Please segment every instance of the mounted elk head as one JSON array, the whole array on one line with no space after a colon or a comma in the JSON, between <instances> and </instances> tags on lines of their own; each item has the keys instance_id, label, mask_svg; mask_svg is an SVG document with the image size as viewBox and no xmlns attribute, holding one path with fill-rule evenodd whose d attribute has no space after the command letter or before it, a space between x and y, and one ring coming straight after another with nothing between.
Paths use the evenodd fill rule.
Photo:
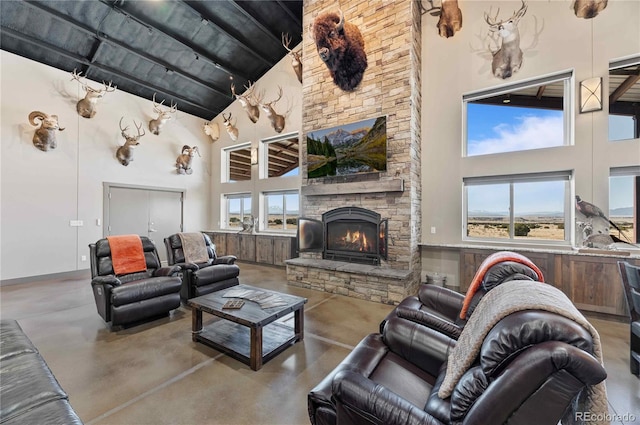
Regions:
<instances>
[{"instance_id":1,"label":"mounted elk head","mask_svg":"<svg viewBox=\"0 0 640 425\"><path fill-rule=\"evenodd\" d=\"M282 89L279 85L278 97L274 100L270 102L260 103L260 107L265 113L275 131L278 133L282 132L285 126L285 115L278 115L272 106L281 99L282 95Z\"/></svg>"},{"instance_id":2,"label":"mounted elk head","mask_svg":"<svg viewBox=\"0 0 640 425\"><path fill-rule=\"evenodd\" d=\"M117 149L116 153L116 157L121 164L127 167L132 160L133 162L133 151L136 146L139 145L139 139L146 134L142 128L142 121L139 126L134 120L133 122L137 129L137 136L131 136L126 133L129 127L122 128L122 121L124 117L121 117L119 124L122 136L125 140L125 144Z\"/></svg>"},{"instance_id":3,"label":"mounted elk head","mask_svg":"<svg viewBox=\"0 0 640 425\"><path fill-rule=\"evenodd\" d=\"M318 54L329 70L335 84L343 90L352 92L361 82L365 71L368 65L367 58L364 48L364 40L359 30L355 25L345 21L344 14L340 10L339 13L327 12L316 17L312 26L312 36L317 48Z\"/></svg>"},{"instance_id":4,"label":"mounted elk head","mask_svg":"<svg viewBox=\"0 0 640 425\"><path fill-rule=\"evenodd\" d=\"M484 15L493 39L497 42L500 41L498 50L490 49L493 57L492 62L492 72L495 77L505 79L510 77L519 70L522 64L523 57L523 53L520 47L520 37L518 28L518 24L520 20L525 14L527 10L527 4L522 0L522 6L518 11L514 11L513 15L509 19L498 21L499 8L493 18L486 13Z\"/></svg>"},{"instance_id":5,"label":"mounted elk head","mask_svg":"<svg viewBox=\"0 0 640 425\"><path fill-rule=\"evenodd\" d=\"M155 98L156 94L154 92L152 103L153 101L154 112L158 113L158 117L149 121L149 129L154 135L159 135L162 127L167 121L171 119L172 115L176 113L177 109L177 105L172 101L170 109L164 110L160 107L164 104L164 100L159 104L156 103Z\"/></svg>"},{"instance_id":6,"label":"mounted elk head","mask_svg":"<svg viewBox=\"0 0 640 425\"><path fill-rule=\"evenodd\" d=\"M178 174L186 174L190 175L193 171L191 167L192 161L196 153L201 156L197 147L197 146L191 147L185 144L182 149L181 154L177 158L176 163L176 167Z\"/></svg>"},{"instance_id":7,"label":"mounted elk head","mask_svg":"<svg viewBox=\"0 0 640 425\"><path fill-rule=\"evenodd\" d=\"M233 95L239 102L249 117L252 122L255 123L258 121L260 114L260 110L258 104L262 99L262 95L255 96L253 92L255 87L249 81L249 87L245 86L245 90L244 94L240 95L236 94L235 89L235 85L231 83L231 90Z\"/></svg>"},{"instance_id":8,"label":"mounted elk head","mask_svg":"<svg viewBox=\"0 0 640 425\"><path fill-rule=\"evenodd\" d=\"M235 126L235 119L233 123L232 123L231 119L232 115L230 112L228 119L223 112L222 116L223 118L223 125L224 125L227 132L232 140L235 141L237 140L239 133L238 129Z\"/></svg>"},{"instance_id":9,"label":"mounted elk head","mask_svg":"<svg viewBox=\"0 0 640 425\"><path fill-rule=\"evenodd\" d=\"M213 142L217 141L218 140L220 136L220 132L218 124L212 121L210 122L204 122L203 125L203 130L205 134L211 138Z\"/></svg>"},{"instance_id":10,"label":"mounted elk head","mask_svg":"<svg viewBox=\"0 0 640 425\"><path fill-rule=\"evenodd\" d=\"M437 26L440 36L447 38L454 36L456 32L462 28L462 12L458 5L458 0L442 0L442 3L440 17Z\"/></svg>"},{"instance_id":11,"label":"mounted elk head","mask_svg":"<svg viewBox=\"0 0 640 425\"><path fill-rule=\"evenodd\" d=\"M608 0L575 0L573 7L575 15L580 18L589 19L593 18L599 14L603 10L607 7Z\"/></svg>"},{"instance_id":12,"label":"mounted elk head","mask_svg":"<svg viewBox=\"0 0 640 425\"><path fill-rule=\"evenodd\" d=\"M57 115L51 115L38 111L32 111L29 115L29 122L36 127L39 123L35 120L41 120L40 127L35 132L32 140L35 147L45 152L51 149L55 149L57 146L56 135L56 131L62 131L65 129L59 127Z\"/></svg>"},{"instance_id":13,"label":"mounted elk head","mask_svg":"<svg viewBox=\"0 0 640 425\"><path fill-rule=\"evenodd\" d=\"M72 81L75 80L79 82L85 92L85 97L77 102L76 108L79 115L85 118L91 118L95 116L97 103L106 93L115 91L118 86L112 86L112 82L109 82L108 86L103 80L103 88L99 89L95 89L91 87L85 82L82 81L81 73L77 73L75 69L72 73Z\"/></svg>"},{"instance_id":14,"label":"mounted elk head","mask_svg":"<svg viewBox=\"0 0 640 425\"><path fill-rule=\"evenodd\" d=\"M291 38L288 34L282 33L281 37L281 41L283 46L288 52L288 53L291 58L291 65L300 83L302 83L302 66L301 51L294 51L289 48L291 42Z\"/></svg>"}]
</instances>

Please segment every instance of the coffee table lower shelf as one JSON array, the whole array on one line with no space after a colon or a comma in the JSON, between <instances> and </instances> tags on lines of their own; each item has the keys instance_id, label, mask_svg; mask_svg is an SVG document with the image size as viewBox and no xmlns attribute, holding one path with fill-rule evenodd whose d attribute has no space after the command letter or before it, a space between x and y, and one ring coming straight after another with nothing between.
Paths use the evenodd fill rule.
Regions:
<instances>
[{"instance_id":1,"label":"coffee table lower shelf","mask_svg":"<svg viewBox=\"0 0 640 425\"><path fill-rule=\"evenodd\" d=\"M201 343L224 353L248 365L254 370L258 370L265 363L299 340L294 328L279 322L272 323L263 327L252 328L223 319L221 319L202 328L201 332L193 333L193 341ZM251 350L256 350L252 359Z\"/></svg>"}]
</instances>

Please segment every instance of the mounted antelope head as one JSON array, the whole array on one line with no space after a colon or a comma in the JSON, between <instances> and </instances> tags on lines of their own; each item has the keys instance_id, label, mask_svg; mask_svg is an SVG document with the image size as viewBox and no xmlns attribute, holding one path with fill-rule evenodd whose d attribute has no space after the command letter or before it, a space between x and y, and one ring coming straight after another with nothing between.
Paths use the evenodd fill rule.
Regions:
<instances>
[{"instance_id":1,"label":"mounted antelope head","mask_svg":"<svg viewBox=\"0 0 640 425\"><path fill-rule=\"evenodd\" d=\"M266 113L267 117L270 121L272 126L277 133L281 133L285 126L285 115L278 115L272 106L281 99L282 95L282 89L279 85L278 90L279 88L278 96L276 99L270 102L260 103L260 108Z\"/></svg>"},{"instance_id":2,"label":"mounted antelope head","mask_svg":"<svg viewBox=\"0 0 640 425\"><path fill-rule=\"evenodd\" d=\"M291 58L291 65L300 83L302 83L302 68L301 51L294 51L289 48L291 42L291 38L288 34L282 33L281 37L281 41L283 46L288 52L288 53Z\"/></svg>"},{"instance_id":3,"label":"mounted antelope head","mask_svg":"<svg viewBox=\"0 0 640 425\"><path fill-rule=\"evenodd\" d=\"M220 132L218 124L212 121L210 122L204 122L203 125L203 130L206 135L210 137L211 137L212 141L214 142L218 140L220 136Z\"/></svg>"},{"instance_id":4,"label":"mounted antelope head","mask_svg":"<svg viewBox=\"0 0 640 425\"><path fill-rule=\"evenodd\" d=\"M59 127L57 115L51 115L38 111L32 111L29 115L29 122L36 127L39 124L35 120L41 120L40 127L36 130L32 140L35 147L45 152L51 149L55 149L57 146L56 135L56 131L62 131L65 129Z\"/></svg>"},{"instance_id":5,"label":"mounted antelope head","mask_svg":"<svg viewBox=\"0 0 640 425\"><path fill-rule=\"evenodd\" d=\"M509 18L505 20L497 21L498 15L500 10L498 9L494 17L490 17L486 12L484 15L493 39L500 47L496 50L490 49L493 57L492 62L492 71L494 76L500 78L505 79L510 77L519 70L522 64L523 57L523 53L520 47L520 37L518 29L518 24L520 20L525 14L527 10L527 4L522 0L522 5L518 11L514 11L513 15Z\"/></svg>"},{"instance_id":6,"label":"mounted antelope head","mask_svg":"<svg viewBox=\"0 0 640 425\"><path fill-rule=\"evenodd\" d=\"M191 167L192 160L196 153L201 157L197 146L191 147L185 144L182 149L181 154L177 157L176 164L176 169L179 174L186 174L190 175L193 171Z\"/></svg>"},{"instance_id":7,"label":"mounted antelope head","mask_svg":"<svg viewBox=\"0 0 640 425\"><path fill-rule=\"evenodd\" d=\"M91 87L85 82L82 81L81 71L79 74L75 68L72 74L72 81L75 80L79 82L85 92L85 97L77 102L76 108L79 115L85 118L91 118L95 116L97 103L106 93L115 91L118 86L112 86L112 82L109 82L108 86L103 80L103 88L99 89L95 89Z\"/></svg>"},{"instance_id":8,"label":"mounted antelope head","mask_svg":"<svg viewBox=\"0 0 640 425\"><path fill-rule=\"evenodd\" d=\"M608 0L575 0L573 7L575 15L580 18L589 19L593 18L599 14L603 10L607 7Z\"/></svg>"},{"instance_id":9,"label":"mounted antelope head","mask_svg":"<svg viewBox=\"0 0 640 425\"><path fill-rule=\"evenodd\" d=\"M236 94L235 90L235 86L232 82L231 86L231 90L233 95L239 102L253 123L255 123L259 120L260 110L258 104L262 99L263 95L254 95L254 85L249 81L249 87L245 86L245 90L244 94L240 95Z\"/></svg>"},{"instance_id":10,"label":"mounted antelope head","mask_svg":"<svg viewBox=\"0 0 640 425\"><path fill-rule=\"evenodd\" d=\"M133 151L136 146L139 145L139 139L146 134L142 128L142 121L139 126L134 120L134 124L137 130L137 136L131 136L126 133L129 127L122 128L122 121L124 117L121 117L119 124L122 136L125 140L125 144L117 149L116 153L116 157L121 164L127 167L132 160L133 162Z\"/></svg>"},{"instance_id":11,"label":"mounted antelope head","mask_svg":"<svg viewBox=\"0 0 640 425\"><path fill-rule=\"evenodd\" d=\"M235 141L237 140L239 132L237 128L236 126L235 128L235 119L233 123L231 121L232 114L230 112L228 119L223 112L222 116L223 118L223 125L224 125L227 132L232 140Z\"/></svg>"},{"instance_id":12,"label":"mounted antelope head","mask_svg":"<svg viewBox=\"0 0 640 425\"><path fill-rule=\"evenodd\" d=\"M159 104L156 103L155 98L156 94L154 92L152 103L153 101L154 112L158 113L158 117L149 121L149 129L154 135L159 135L162 127L167 121L171 119L172 115L176 113L177 109L177 105L172 100L171 106L169 110L164 110L160 107L164 104L164 100Z\"/></svg>"}]
</instances>

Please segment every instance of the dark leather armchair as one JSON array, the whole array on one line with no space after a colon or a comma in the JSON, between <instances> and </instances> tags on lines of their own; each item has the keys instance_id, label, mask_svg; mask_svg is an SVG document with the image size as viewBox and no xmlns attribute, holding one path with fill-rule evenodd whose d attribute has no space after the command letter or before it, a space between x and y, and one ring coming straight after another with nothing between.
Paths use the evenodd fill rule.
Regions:
<instances>
[{"instance_id":1,"label":"dark leather armchair","mask_svg":"<svg viewBox=\"0 0 640 425\"><path fill-rule=\"evenodd\" d=\"M238 278L240 271L239 267L235 263L237 257L230 255L218 257L215 250L215 246L207 234L202 234L205 242L207 252L209 258L207 262L199 263L189 263L185 262L185 254L179 234L174 234L164 239L164 243L166 248L168 263L171 265L179 265L183 270L183 280L181 294L181 298L185 300L217 291L239 284Z\"/></svg>"},{"instance_id":2,"label":"dark leather armchair","mask_svg":"<svg viewBox=\"0 0 640 425\"><path fill-rule=\"evenodd\" d=\"M180 296L181 280L178 275L180 271L180 266L162 267L155 245L148 237L140 236L146 264L146 271L120 275L115 275L111 249L107 239L101 239L94 244L89 244L91 266L92 284L93 292L98 312L103 319L112 326L127 325L147 319L168 314L172 310L180 307Z\"/></svg>"},{"instance_id":3,"label":"dark leather armchair","mask_svg":"<svg viewBox=\"0 0 640 425\"><path fill-rule=\"evenodd\" d=\"M384 328L384 334L368 334L333 371L308 394L308 409L312 425L376 424L429 425L459 424L472 425L504 424L517 425L556 425L586 387L599 383L606 378L606 371L591 353L594 347L591 333L570 319L548 311L530 310L512 313L498 322L484 338L479 355L458 381L449 397L442 399L437 395L445 378L450 354L457 341L434 329L397 317L391 317Z\"/></svg>"},{"instance_id":4,"label":"dark leather armchair","mask_svg":"<svg viewBox=\"0 0 640 425\"><path fill-rule=\"evenodd\" d=\"M620 261L618 263L627 301L630 317L630 370L633 375L640 376L640 267L629 264L630 263Z\"/></svg>"}]
</instances>

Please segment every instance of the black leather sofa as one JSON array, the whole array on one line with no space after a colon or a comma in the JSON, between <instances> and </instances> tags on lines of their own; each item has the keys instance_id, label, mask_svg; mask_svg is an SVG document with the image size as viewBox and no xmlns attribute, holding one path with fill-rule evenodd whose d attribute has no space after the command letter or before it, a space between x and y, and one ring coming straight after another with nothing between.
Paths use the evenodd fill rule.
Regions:
<instances>
[{"instance_id":1,"label":"black leather sofa","mask_svg":"<svg viewBox=\"0 0 640 425\"><path fill-rule=\"evenodd\" d=\"M43 424L52 425L76 425L83 423L69 403L68 397L35 347L15 320L2 319L0 325L0 423L4 425L39 425Z\"/></svg>"},{"instance_id":2,"label":"black leather sofa","mask_svg":"<svg viewBox=\"0 0 640 425\"><path fill-rule=\"evenodd\" d=\"M98 312L105 322L110 323L112 327L135 324L144 320L167 315L170 311L180 307L180 298L181 280L179 276L180 266L162 267L155 245L148 237L140 236L146 264L146 271L117 275L114 272L110 246L106 238L89 245L92 279L91 283Z\"/></svg>"},{"instance_id":3,"label":"black leather sofa","mask_svg":"<svg viewBox=\"0 0 640 425\"><path fill-rule=\"evenodd\" d=\"M166 248L168 264L180 266L183 270L182 275L183 280L182 284L181 297L184 300L203 295L240 284L238 278L240 271L239 266L235 264L237 257L232 255L222 256L217 256L215 247L208 235L202 233L206 246L207 253L209 258L207 262L201 263L187 263L179 234L173 234L163 240Z\"/></svg>"}]
</instances>

